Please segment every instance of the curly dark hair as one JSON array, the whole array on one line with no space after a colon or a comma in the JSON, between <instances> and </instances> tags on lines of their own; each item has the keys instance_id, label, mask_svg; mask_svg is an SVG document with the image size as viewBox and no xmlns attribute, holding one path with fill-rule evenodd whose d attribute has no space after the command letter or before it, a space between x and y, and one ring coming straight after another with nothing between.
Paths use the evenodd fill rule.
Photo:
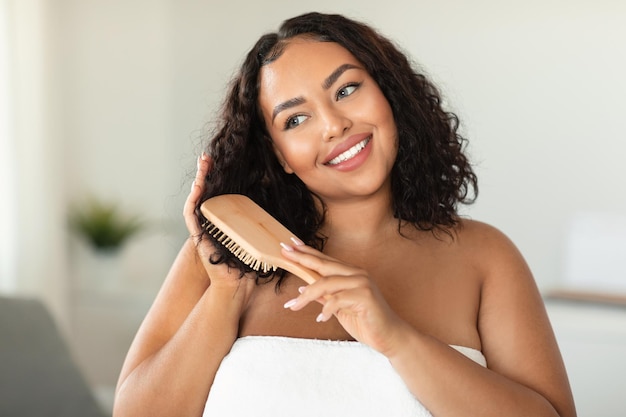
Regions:
<instances>
[{"instance_id":1,"label":"curly dark hair","mask_svg":"<svg viewBox=\"0 0 626 417\"><path fill-rule=\"evenodd\" d=\"M440 92L424 75L416 70L405 54L389 40L365 24L334 14L307 13L284 21L278 32L262 36L247 55L227 94L216 129L207 150L214 160L214 166L206 179L206 190L200 202L220 194L235 193L247 195L308 244L321 249L324 239L319 233L325 214L316 209L315 199L321 202L297 176L285 173L274 152L259 106L259 77L261 68L277 59L291 38L302 36L324 42L335 42L347 49L364 67L377 83L391 106L398 132L398 153L391 174L393 208L399 229L402 222L407 222L424 231L446 231L459 222L457 205L473 203L478 193L477 178L464 152L466 141L458 132L459 121L456 115L442 109ZM220 246L210 261L217 263L225 262L245 273L252 271ZM256 278L273 278L275 274L257 274ZM284 271L279 271L278 286L284 277Z\"/></svg>"}]
</instances>

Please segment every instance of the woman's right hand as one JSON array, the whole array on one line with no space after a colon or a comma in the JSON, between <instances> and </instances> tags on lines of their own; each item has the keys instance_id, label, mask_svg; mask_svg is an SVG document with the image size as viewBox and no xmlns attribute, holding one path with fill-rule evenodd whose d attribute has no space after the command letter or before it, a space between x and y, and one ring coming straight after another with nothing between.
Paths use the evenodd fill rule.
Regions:
<instances>
[{"instance_id":1,"label":"woman's right hand","mask_svg":"<svg viewBox=\"0 0 626 417\"><path fill-rule=\"evenodd\" d=\"M240 277L240 271L234 268L229 268L224 264L216 265L208 261L216 250L211 240L206 237L202 238L202 227L196 213L196 209L201 198L205 190L205 184L206 178L213 166L213 160L204 151L197 161L197 171L189 194L184 205L183 212L185 223L190 235L190 239L195 246L197 255L208 275L211 285L215 289L225 287L232 290L234 287L240 290L244 290L244 296L242 301L247 302L254 286L254 280L249 277Z\"/></svg>"},{"instance_id":2,"label":"woman's right hand","mask_svg":"<svg viewBox=\"0 0 626 417\"><path fill-rule=\"evenodd\" d=\"M202 239L202 228L196 213L196 208L205 190L205 183L206 177L212 168L213 164L212 159L204 152L197 158L197 171L189 194L185 202L183 209L183 215L191 240L196 247L199 255L206 267L206 261L214 250L212 244L206 239Z\"/></svg>"}]
</instances>

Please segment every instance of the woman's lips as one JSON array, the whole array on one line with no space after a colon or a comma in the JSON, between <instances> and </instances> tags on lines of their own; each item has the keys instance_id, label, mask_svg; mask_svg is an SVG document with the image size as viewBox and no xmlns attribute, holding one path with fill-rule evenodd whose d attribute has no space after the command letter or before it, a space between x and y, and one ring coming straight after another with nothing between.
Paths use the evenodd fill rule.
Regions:
<instances>
[{"instance_id":1,"label":"woman's lips","mask_svg":"<svg viewBox=\"0 0 626 417\"><path fill-rule=\"evenodd\" d=\"M363 140L331 160L326 163L326 165L333 166L346 161L353 158L365 148L371 139L371 137L369 136Z\"/></svg>"},{"instance_id":2,"label":"woman's lips","mask_svg":"<svg viewBox=\"0 0 626 417\"><path fill-rule=\"evenodd\" d=\"M325 159L324 164L332 166L350 159L352 158L365 148L371 139L371 134L367 133L363 133L361 134L353 135L351 136L343 142L339 144L329 153Z\"/></svg>"}]
</instances>

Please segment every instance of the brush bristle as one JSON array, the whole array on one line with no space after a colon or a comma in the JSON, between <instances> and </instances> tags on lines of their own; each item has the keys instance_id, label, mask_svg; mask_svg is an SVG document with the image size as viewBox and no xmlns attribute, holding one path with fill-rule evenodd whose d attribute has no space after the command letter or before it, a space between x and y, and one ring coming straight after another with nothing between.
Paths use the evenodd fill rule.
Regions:
<instances>
[{"instance_id":1,"label":"brush bristle","mask_svg":"<svg viewBox=\"0 0 626 417\"><path fill-rule=\"evenodd\" d=\"M219 228L209 221L207 221L201 225L215 240L227 249L243 263L251 268L255 271L266 273L277 270L276 266L259 260L250 254L236 242L227 235Z\"/></svg>"}]
</instances>

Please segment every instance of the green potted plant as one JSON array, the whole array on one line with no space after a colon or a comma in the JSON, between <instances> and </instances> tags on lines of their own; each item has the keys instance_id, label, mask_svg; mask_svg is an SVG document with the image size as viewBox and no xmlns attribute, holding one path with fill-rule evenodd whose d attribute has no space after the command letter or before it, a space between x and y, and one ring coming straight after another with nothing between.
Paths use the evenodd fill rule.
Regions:
<instances>
[{"instance_id":1,"label":"green potted plant","mask_svg":"<svg viewBox=\"0 0 626 417\"><path fill-rule=\"evenodd\" d=\"M69 219L71 228L80 235L95 249L99 251L114 252L118 250L126 241L138 233L145 227L145 223L137 216L131 216L125 215L117 204L100 200L92 197L88 199L82 204L71 209Z\"/></svg>"}]
</instances>

